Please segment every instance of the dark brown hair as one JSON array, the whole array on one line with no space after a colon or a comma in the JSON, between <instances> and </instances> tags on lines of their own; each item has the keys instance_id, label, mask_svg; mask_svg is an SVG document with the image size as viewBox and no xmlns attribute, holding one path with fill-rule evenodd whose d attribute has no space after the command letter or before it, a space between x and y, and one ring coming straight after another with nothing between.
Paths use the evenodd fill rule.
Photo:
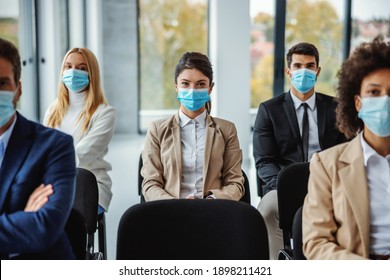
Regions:
<instances>
[{"instance_id":1,"label":"dark brown hair","mask_svg":"<svg viewBox=\"0 0 390 280\"><path fill-rule=\"evenodd\" d=\"M209 87L213 87L213 71L211 63L208 57L202 53L196 52L187 52L183 54L175 68L174 78L177 85L177 78L184 70L189 69L196 69L202 72L208 78L210 82ZM206 109L209 114L211 110L211 105L210 101L206 103Z\"/></svg>"},{"instance_id":2,"label":"dark brown hair","mask_svg":"<svg viewBox=\"0 0 390 280\"><path fill-rule=\"evenodd\" d=\"M21 64L19 52L15 45L9 41L6 40L2 38L0 38L0 57L5 59L9 61L12 65L13 68L14 78L16 86L17 86L21 76Z\"/></svg>"},{"instance_id":3,"label":"dark brown hair","mask_svg":"<svg viewBox=\"0 0 390 280\"><path fill-rule=\"evenodd\" d=\"M289 68L291 67L292 59L292 55L294 54L307 55L314 56L316 61L316 65L318 68L319 64L319 53L316 47L312 44L305 42L301 42L291 47L288 52L286 56L287 62L287 67Z\"/></svg>"},{"instance_id":4,"label":"dark brown hair","mask_svg":"<svg viewBox=\"0 0 390 280\"><path fill-rule=\"evenodd\" d=\"M336 111L337 125L340 131L344 133L347 138L353 138L358 132L362 130L364 126L362 120L358 118L358 113L355 107L354 95L359 95L363 79L371 73L379 69L390 68L390 44L383 41L384 40L379 37L368 43L363 43L357 47L349 58L343 63L342 67L338 73L338 78L339 80L337 88L339 102Z\"/></svg>"}]
</instances>

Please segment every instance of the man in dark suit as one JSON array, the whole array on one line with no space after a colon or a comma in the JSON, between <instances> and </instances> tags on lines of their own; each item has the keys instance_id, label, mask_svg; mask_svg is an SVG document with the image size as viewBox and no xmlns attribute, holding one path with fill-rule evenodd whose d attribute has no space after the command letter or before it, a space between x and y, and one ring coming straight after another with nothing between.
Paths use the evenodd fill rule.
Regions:
<instances>
[{"instance_id":1,"label":"man in dark suit","mask_svg":"<svg viewBox=\"0 0 390 280\"><path fill-rule=\"evenodd\" d=\"M17 49L12 43L0 38L0 259L74 259L74 254L64 229L74 200L76 171L75 164L75 155L72 137L28 120L15 111L16 105L20 98L22 92L20 79L21 73L20 57Z\"/></svg>"},{"instance_id":2,"label":"man in dark suit","mask_svg":"<svg viewBox=\"0 0 390 280\"><path fill-rule=\"evenodd\" d=\"M336 103L333 97L316 92L314 87L321 70L319 66L319 54L317 49L314 45L307 43L299 43L291 48L287 54L287 64L286 73L292 82L290 91L275 97L261 104L258 111L254 127L253 140L253 151L257 173L261 180L264 194L259 205L259 210L263 216L267 225L271 258L275 258L279 250L283 248L282 233L279 227L277 196L277 175L281 169L293 163L309 161L313 153L346 141L344 137L337 129L335 123L335 113Z\"/></svg>"}]
</instances>

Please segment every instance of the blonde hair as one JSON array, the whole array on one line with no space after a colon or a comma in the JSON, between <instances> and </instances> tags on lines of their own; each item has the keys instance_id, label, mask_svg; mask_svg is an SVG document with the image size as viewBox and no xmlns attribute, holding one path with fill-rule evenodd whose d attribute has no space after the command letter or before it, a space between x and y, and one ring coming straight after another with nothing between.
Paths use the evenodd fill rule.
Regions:
<instances>
[{"instance_id":1,"label":"blonde hair","mask_svg":"<svg viewBox=\"0 0 390 280\"><path fill-rule=\"evenodd\" d=\"M47 122L47 126L52 127L58 127L61 123L70 105L68 90L62 81L62 77L65 67L66 60L69 55L73 53L78 53L82 55L86 62L90 81L87 90L85 101L85 108L80 116L78 121L84 118L84 122L82 126L82 133L86 132L92 117L99 105L108 103L104 95L100 79L100 74L98 62L94 54L89 49L83 48L73 48L68 51L63 60L59 81L58 94L56 101L53 105L49 114Z\"/></svg>"}]
</instances>

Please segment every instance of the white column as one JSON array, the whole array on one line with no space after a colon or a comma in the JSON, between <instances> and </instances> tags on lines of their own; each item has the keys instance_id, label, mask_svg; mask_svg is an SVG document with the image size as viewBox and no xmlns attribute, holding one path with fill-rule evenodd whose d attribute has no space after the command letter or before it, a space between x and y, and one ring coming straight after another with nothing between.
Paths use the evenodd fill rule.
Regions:
<instances>
[{"instance_id":1,"label":"white column","mask_svg":"<svg viewBox=\"0 0 390 280\"><path fill-rule=\"evenodd\" d=\"M104 76L104 85L105 93L109 103L116 109L117 116L116 123L116 133L137 133L138 123L138 44L137 32L138 30L137 5L137 0L104 0L102 8L104 12L101 22L103 22L103 30L101 33L103 37L103 58L101 66L101 71L105 70Z\"/></svg>"},{"instance_id":2,"label":"white column","mask_svg":"<svg viewBox=\"0 0 390 280\"><path fill-rule=\"evenodd\" d=\"M29 0L19 0L19 39L20 37L19 49L22 65L22 94L21 99L18 105L21 112L24 116L31 120L38 121L38 116L37 106L38 102L37 99L38 97L36 89L36 65L37 61L34 57L33 42L34 42L33 35L33 2Z\"/></svg>"},{"instance_id":3,"label":"white column","mask_svg":"<svg viewBox=\"0 0 390 280\"><path fill-rule=\"evenodd\" d=\"M100 73L102 78L102 82L104 85L104 68L102 64L103 62L103 12L102 6L103 6L102 0L86 0L86 16L87 20L86 24L87 28L86 29L87 47L94 53L98 60L100 69Z\"/></svg>"},{"instance_id":4,"label":"white column","mask_svg":"<svg viewBox=\"0 0 390 280\"><path fill-rule=\"evenodd\" d=\"M84 27L86 21L85 16L85 12L84 1L76 0L69 0L68 4L69 10L69 44L70 48L77 47L85 47L86 42L85 25Z\"/></svg>"},{"instance_id":5,"label":"white column","mask_svg":"<svg viewBox=\"0 0 390 280\"><path fill-rule=\"evenodd\" d=\"M38 36L37 40L39 48L39 55L38 59L39 71L39 84L40 106L40 117L39 121L42 121L44 114L48 107L53 101L57 95L58 82L63 56L60 46L61 42L60 35L60 21L58 20L60 16L60 0L54 0L52 1L38 1Z\"/></svg>"},{"instance_id":6,"label":"white column","mask_svg":"<svg viewBox=\"0 0 390 280\"><path fill-rule=\"evenodd\" d=\"M234 122L237 128L241 147L243 151L243 160L249 160L249 145L252 140L250 137L250 116L249 114L250 104L250 13L249 0L210 0L210 16L209 53L213 66L215 78L215 86L212 95L212 115L214 115Z\"/></svg>"}]
</instances>

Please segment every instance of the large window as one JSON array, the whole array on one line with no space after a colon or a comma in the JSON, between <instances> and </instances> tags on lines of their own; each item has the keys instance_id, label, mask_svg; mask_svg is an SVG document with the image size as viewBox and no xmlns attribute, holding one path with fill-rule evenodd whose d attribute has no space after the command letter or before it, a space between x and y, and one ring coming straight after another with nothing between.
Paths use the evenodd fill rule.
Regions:
<instances>
[{"instance_id":1,"label":"large window","mask_svg":"<svg viewBox=\"0 0 390 280\"><path fill-rule=\"evenodd\" d=\"M19 24L18 20L19 16L19 8L18 1L10 0L0 0L0 37L8 40L12 42L17 46L19 45Z\"/></svg>"},{"instance_id":2,"label":"large window","mask_svg":"<svg viewBox=\"0 0 390 280\"><path fill-rule=\"evenodd\" d=\"M316 85L316 90L331 95L335 95L335 88L337 72L342 63L344 16L344 9L345 1L335 0L286 0L286 23L283 37L285 41L283 60L284 65L277 65L277 67L284 68L286 67L285 55L290 47L299 42L309 42L313 44L318 48L320 55L320 59L321 73ZM257 109L260 103L282 92L273 92L274 74L275 26L275 10L276 4L281 5L277 0L267 1L251 0L251 21L252 26L251 31L251 64L252 68L251 87L251 108ZM290 87L290 80L284 77L284 90L287 91Z\"/></svg>"},{"instance_id":3,"label":"large window","mask_svg":"<svg viewBox=\"0 0 390 280\"><path fill-rule=\"evenodd\" d=\"M145 132L151 120L153 120L170 114L178 108L178 103L174 85L174 70L177 63L182 54L188 51L197 51L207 54L208 38L208 17L207 13L208 9L207 0L143 0L138 2L139 8L139 42L140 64L140 130Z\"/></svg>"},{"instance_id":4,"label":"large window","mask_svg":"<svg viewBox=\"0 0 390 280\"><path fill-rule=\"evenodd\" d=\"M251 0L250 4L251 22L251 43L250 47L251 67L251 108L258 108L259 104L264 101L273 97L274 53L274 14L275 0L265 1Z\"/></svg>"},{"instance_id":5,"label":"large window","mask_svg":"<svg viewBox=\"0 0 390 280\"><path fill-rule=\"evenodd\" d=\"M363 0L354 0L352 4L352 22L351 45L351 51L358 45L363 42L368 42L375 38L376 36L381 35L388 41L390 38L390 17L389 0L373 0L369 1Z\"/></svg>"},{"instance_id":6,"label":"large window","mask_svg":"<svg viewBox=\"0 0 390 280\"><path fill-rule=\"evenodd\" d=\"M321 71L320 76L316 84L316 91L335 96L336 75L342 63L342 41L344 21L344 1L336 0L287 0L286 19L285 44L286 53L291 46L300 42L308 42L314 44L318 49L320 56L319 66L321 66ZM285 90L290 89L290 81L285 78Z\"/></svg>"}]
</instances>

